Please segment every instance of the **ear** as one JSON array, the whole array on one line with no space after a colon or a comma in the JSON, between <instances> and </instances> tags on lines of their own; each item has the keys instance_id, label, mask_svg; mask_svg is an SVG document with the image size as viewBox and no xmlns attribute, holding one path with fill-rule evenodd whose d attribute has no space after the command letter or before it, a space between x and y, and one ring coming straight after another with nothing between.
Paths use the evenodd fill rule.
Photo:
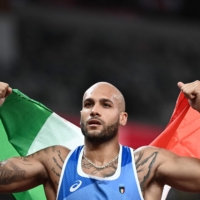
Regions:
<instances>
[{"instance_id":1,"label":"ear","mask_svg":"<svg viewBox=\"0 0 200 200\"><path fill-rule=\"evenodd\" d=\"M124 112L121 112L120 115L119 121L120 125L125 126L127 122L128 117L128 113Z\"/></svg>"}]
</instances>

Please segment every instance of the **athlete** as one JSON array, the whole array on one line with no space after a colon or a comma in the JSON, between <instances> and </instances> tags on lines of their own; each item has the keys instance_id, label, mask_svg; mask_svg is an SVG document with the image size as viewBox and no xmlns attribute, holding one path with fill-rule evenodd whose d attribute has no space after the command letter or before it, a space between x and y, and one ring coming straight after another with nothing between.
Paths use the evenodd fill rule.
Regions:
<instances>
[{"instance_id":1,"label":"athlete","mask_svg":"<svg viewBox=\"0 0 200 200\"><path fill-rule=\"evenodd\" d=\"M104 82L100 82L90 87L84 94L81 113L81 129L85 139L84 146L77 147L76 149L71 151L65 147L61 146L52 146L25 157L16 157L0 162L0 193L9 193L27 190L41 184L43 185L47 200L75 200L79 199L84 200L92 199L111 200L115 199L122 200L160 200L161 198L163 187L166 184L183 191L194 192L200 192L200 160L188 157L181 157L174 154L167 150L149 146L141 147L135 151L118 143L119 130L120 126L124 126L127 121L128 115L125 111L125 101L123 96L119 90L111 84ZM198 111L200 111L200 81L196 81L186 84L179 82L178 86L189 100L191 106ZM0 96L2 104L5 99L12 91L8 84L0 82Z\"/></svg>"}]
</instances>

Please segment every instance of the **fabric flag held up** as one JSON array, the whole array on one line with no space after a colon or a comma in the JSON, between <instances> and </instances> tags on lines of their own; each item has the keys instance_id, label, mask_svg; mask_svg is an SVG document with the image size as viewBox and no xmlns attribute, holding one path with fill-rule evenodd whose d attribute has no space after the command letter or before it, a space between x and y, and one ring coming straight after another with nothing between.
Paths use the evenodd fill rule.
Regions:
<instances>
[{"instance_id":1,"label":"fabric flag held up","mask_svg":"<svg viewBox=\"0 0 200 200\"><path fill-rule=\"evenodd\" d=\"M62 145L67 147L71 149L83 144L83 137L81 132L79 128L71 123L62 118L40 103L31 99L22 93L18 90L13 90L12 93L6 99L2 106L0 106L0 138L1 136L0 145L0 160L6 159L10 157L22 155L21 156L27 155L44 148L49 146L56 145ZM44 194L43 186L39 186L26 192L16 193L13 194L16 200L20 200L24 199L29 200L45 200L46 198Z\"/></svg>"},{"instance_id":2,"label":"fabric flag held up","mask_svg":"<svg viewBox=\"0 0 200 200\"><path fill-rule=\"evenodd\" d=\"M83 144L83 135L78 127L62 118L40 103L28 97L22 93L18 90L13 90L12 94L8 96L3 104L0 108L0 118L4 126L4 128L8 136L10 142L19 153L21 155L27 155L44 148L49 146L56 145L62 145L67 147L71 149Z\"/></svg>"},{"instance_id":3,"label":"fabric flag held up","mask_svg":"<svg viewBox=\"0 0 200 200\"><path fill-rule=\"evenodd\" d=\"M185 98L183 93L181 92L177 100L176 105L170 120L169 123L165 129L150 145L166 149L171 151L181 156L188 156L193 157L200 158L200 150L199 146L200 134L200 114L189 105L187 98ZM166 185L165 186L163 192L162 199L160 200L165 200L171 187Z\"/></svg>"},{"instance_id":4,"label":"fabric flag held up","mask_svg":"<svg viewBox=\"0 0 200 200\"><path fill-rule=\"evenodd\" d=\"M4 160L11 157L15 156L19 156L19 154L8 141L6 132L5 131L0 119L0 160ZM43 200L47 199L45 197L44 191L42 186L39 186L35 188L25 192L21 192L15 193L13 195L15 199L20 200L35 200L39 199Z\"/></svg>"},{"instance_id":5,"label":"fabric flag held up","mask_svg":"<svg viewBox=\"0 0 200 200\"><path fill-rule=\"evenodd\" d=\"M173 152L181 156L188 156L193 157L200 158L200 150L199 146L200 136L200 116L199 112L195 110L189 105L188 101L184 96L182 92L181 92L177 100L175 108L169 123L165 129L150 145L159 147L164 148Z\"/></svg>"}]
</instances>

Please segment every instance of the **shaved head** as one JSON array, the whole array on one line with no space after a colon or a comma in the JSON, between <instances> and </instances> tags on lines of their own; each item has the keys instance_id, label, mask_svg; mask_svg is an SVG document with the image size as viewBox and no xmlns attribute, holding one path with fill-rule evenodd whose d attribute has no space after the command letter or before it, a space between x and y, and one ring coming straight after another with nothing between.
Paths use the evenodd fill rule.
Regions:
<instances>
[{"instance_id":1,"label":"shaved head","mask_svg":"<svg viewBox=\"0 0 200 200\"><path fill-rule=\"evenodd\" d=\"M125 111L125 102L124 98L122 94L116 87L109 83L105 82L98 82L90 87L84 94L83 99L83 104L81 112L81 128L82 132L85 137L85 141L89 141L91 143L99 144L114 140L118 141L119 128L122 124L123 127L126 124L128 115Z\"/></svg>"},{"instance_id":2,"label":"shaved head","mask_svg":"<svg viewBox=\"0 0 200 200\"><path fill-rule=\"evenodd\" d=\"M102 90L106 92L108 92L114 97L112 98L118 102L118 107L120 111L124 112L125 110L125 100L123 94L113 85L107 82L99 82L93 85L89 88L88 88L84 94L83 98L83 102L84 100L87 95L87 94L92 93L95 91L101 90L102 92Z\"/></svg>"}]
</instances>

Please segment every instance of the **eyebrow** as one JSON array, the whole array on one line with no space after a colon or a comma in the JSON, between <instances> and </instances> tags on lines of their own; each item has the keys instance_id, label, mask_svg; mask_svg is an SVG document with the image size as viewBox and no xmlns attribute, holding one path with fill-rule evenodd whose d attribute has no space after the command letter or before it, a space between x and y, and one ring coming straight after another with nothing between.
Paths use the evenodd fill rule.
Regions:
<instances>
[{"instance_id":1,"label":"eyebrow","mask_svg":"<svg viewBox=\"0 0 200 200\"><path fill-rule=\"evenodd\" d=\"M109 99L105 98L101 98L100 101L101 102L110 102L111 104L115 104ZM84 100L83 103L89 101L93 101L94 103L94 99L90 98L88 98Z\"/></svg>"},{"instance_id":2,"label":"eyebrow","mask_svg":"<svg viewBox=\"0 0 200 200\"><path fill-rule=\"evenodd\" d=\"M112 101L109 99L103 98L99 100L102 102L111 102L109 103L114 104L113 101Z\"/></svg>"}]
</instances>

